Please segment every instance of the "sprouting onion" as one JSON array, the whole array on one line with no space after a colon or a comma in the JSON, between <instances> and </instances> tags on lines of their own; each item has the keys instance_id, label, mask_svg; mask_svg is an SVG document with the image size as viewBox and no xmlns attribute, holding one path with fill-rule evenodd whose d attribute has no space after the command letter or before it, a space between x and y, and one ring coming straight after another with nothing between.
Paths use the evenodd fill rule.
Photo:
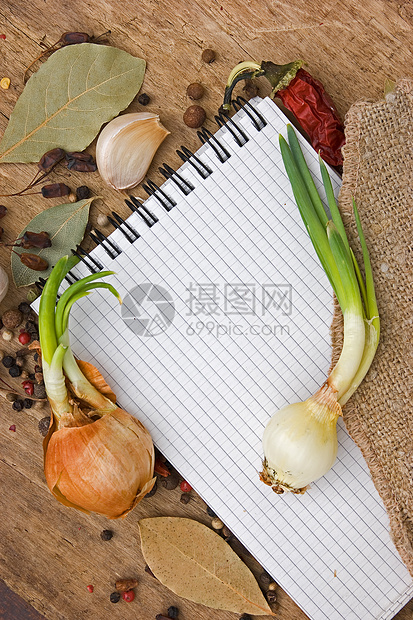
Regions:
<instances>
[{"instance_id":1,"label":"sprouting onion","mask_svg":"<svg viewBox=\"0 0 413 620\"><path fill-rule=\"evenodd\" d=\"M327 473L334 463L337 453L337 420L342 412L341 408L353 394L364 378L372 362L379 342L380 322L376 299L371 263L356 204L353 199L353 209L363 257L364 269L364 278L348 240L345 229L334 195L330 177L323 161L319 159L323 182L331 215L329 219L310 172L293 128L289 124L287 128L288 142L280 134L280 148L285 168L291 184L296 203L315 250L339 303L344 318L344 337L342 350L339 358L326 381L315 394L303 402L287 405L275 413L266 426L263 437L264 459L261 480L272 487L277 494L287 491L303 494L310 483Z\"/></svg>"},{"instance_id":2,"label":"sprouting onion","mask_svg":"<svg viewBox=\"0 0 413 620\"><path fill-rule=\"evenodd\" d=\"M44 443L44 467L47 484L55 497L63 504L86 512L93 511L112 518L124 517L150 490L154 483L154 448L150 435L140 421L118 407L115 396L99 372L90 364L76 361L70 347L68 327L70 311L74 303L96 289L107 289L120 301L119 295L112 285L97 280L113 274L110 270L88 276L69 286L56 304L59 287L64 277L77 261L66 256L59 260L48 278L41 297L39 311L39 329L45 387L52 412L50 429Z\"/></svg>"}]
</instances>

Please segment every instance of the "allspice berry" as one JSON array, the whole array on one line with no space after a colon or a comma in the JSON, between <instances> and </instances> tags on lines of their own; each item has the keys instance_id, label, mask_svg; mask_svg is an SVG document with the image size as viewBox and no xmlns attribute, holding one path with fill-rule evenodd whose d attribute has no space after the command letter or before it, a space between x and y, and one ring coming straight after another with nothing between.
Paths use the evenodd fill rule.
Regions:
<instances>
[{"instance_id":1,"label":"allspice berry","mask_svg":"<svg viewBox=\"0 0 413 620\"><path fill-rule=\"evenodd\" d=\"M18 327L22 323L23 317L22 313L16 309L15 310L11 309L3 313L2 317L3 325L8 329L14 329Z\"/></svg>"},{"instance_id":2,"label":"allspice berry","mask_svg":"<svg viewBox=\"0 0 413 620\"><path fill-rule=\"evenodd\" d=\"M187 88L187 96L192 99L194 100L198 100L202 98L204 94L204 87L199 83L191 83Z\"/></svg>"},{"instance_id":3,"label":"allspice berry","mask_svg":"<svg viewBox=\"0 0 413 620\"><path fill-rule=\"evenodd\" d=\"M202 60L206 63L212 63L216 59L216 55L215 52L211 49L207 49L202 52L202 57L201 55Z\"/></svg>"},{"instance_id":4,"label":"allspice berry","mask_svg":"<svg viewBox=\"0 0 413 620\"><path fill-rule=\"evenodd\" d=\"M203 107L197 105L193 105L188 107L183 116L184 123L191 128L197 128L201 127L204 122L206 118L206 113Z\"/></svg>"}]
</instances>

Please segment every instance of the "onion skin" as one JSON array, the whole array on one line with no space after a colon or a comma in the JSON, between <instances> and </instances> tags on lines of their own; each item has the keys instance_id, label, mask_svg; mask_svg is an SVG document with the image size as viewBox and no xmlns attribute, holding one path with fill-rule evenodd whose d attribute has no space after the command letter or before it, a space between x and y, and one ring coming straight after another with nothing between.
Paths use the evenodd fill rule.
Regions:
<instances>
[{"instance_id":1,"label":"onion skin","mask_svg":"<svg viewBox=\"0 0 413 620\"><path fill-rule=\"evenodd\" d=\"M72 426L66 419L66 426L57 430L56 420L52 419L51 427L44 441L44 468L47 484L54 497L63 504L88 513L95 512L112 519L124 518L151 489L155 483L154 472L154 447L149 433L141 422L120 408L107 412L93 410L92 415L104 414L95 422L79 411L77 416L73 415Z\"/></svg>"}]
</instances>

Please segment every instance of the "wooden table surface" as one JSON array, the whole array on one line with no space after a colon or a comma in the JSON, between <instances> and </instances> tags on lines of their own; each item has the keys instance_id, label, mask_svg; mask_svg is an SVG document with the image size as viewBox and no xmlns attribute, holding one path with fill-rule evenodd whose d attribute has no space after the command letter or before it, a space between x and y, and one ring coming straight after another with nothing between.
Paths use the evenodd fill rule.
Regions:
<instances>
[{"instance_id":1,"label":"wooden table surface","mask_svg":"<svg viewBox=\"0 0 413 620\"><path fill-rule=\"evenodd\" d=\"M96 36L110 29L109 43L147 60L147 72L142 90L152 97L146 111L157 112L171 133L155 157L149 176L156 182L163 180L157 169L164 161L177 168L180 161L174 150L183 144L195 151L199 144L195 131L185 127L181 117L188 104L186 86L198 80L207 88L202 104L207 110L206 128L215 131L213 117L221 103L226 77L233 66L245 59L270 60L280 63L303 57L308 64L308 70L324 83L342 115L359 98L380 98L386 80L411 75L413 6L409 0L280 0L220 0L186 2L178 0L95 0L91 2L68 0L3 0L0 7L0 32L7 36L1 41L0 77L11 78L10 90L0 90L0 135L6 128L8 118L23 87L23 69L42 51L41 42L52 44L66 31L84 31ZM233 613L216 611L179 599L146 573L139 543L137 520L143 517L161 515L188 516L209 524L204 502L193 493L189 505L180 504L180 491L160 488L154 497L145 500L122 522L110 522L99 516L89 517L61 506L49 494L43 477L41 439L37 422L48 413L45 406L17 413L4 400L0 404L0 577L13 592L32 605L31 610L3 585L1 590L0 616L5 620L38 617L34 609L51 620L86 618L95 620L136 618L150 620L173 604L180 608L180 620L230 620L236 617ZM11 241L36 213L60 201L34 197L2 199L9 212L2 222L5 232L2 240ZM105 187L97 175L71 174L66 170L52 177L73 187L86 184L103 197L92 205L91 220L94 225L97 215L112 210L128 215L121 196ZM36 165L1 164L0 169L0 194L20 189L33 177ZM131 604L110 604L109 597L117 577L138 577L137 599ZM279 589L277 616L282 620L305 620L305 614ZM16 289L12 284L7 298L1 303L0 314L25 299L27 289ZM213 48L218 56L213 64L204 64L200 57L204 48ZM9 271L10 249L3 247L0 253L0 263ZM99 533L108 526L116 533L111 541L103 542ZM413 617L411 602L396 617L401 620ZM255 561L246 559L258 576L261 570ZM130 107L131 112L143 109L135 100ZM94 584L94 594L87 592L86 585ZM268 88L262 84L260 94L268 94ZM9 430L11 424L16 424L16 433Z\"/></svg>"}]
</instances>

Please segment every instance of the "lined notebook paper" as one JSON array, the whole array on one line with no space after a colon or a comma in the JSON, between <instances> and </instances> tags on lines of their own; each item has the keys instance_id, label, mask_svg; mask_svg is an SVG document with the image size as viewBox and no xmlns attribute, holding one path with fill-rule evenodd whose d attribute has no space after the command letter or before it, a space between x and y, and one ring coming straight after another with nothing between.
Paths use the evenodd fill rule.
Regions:
<instances>
[{"instance_id":1,"label":"lined notebook paper","mask_svg":"<svg viewBox=\"0 0 413 620\"><path fill-rule=\"evenodd\" d=\"M391 618L413 595L412 581L390 539L387 515L359 450L339 423L339 449L336 465L303 496L278 495L258 480L262 456L261 440L265 425L275 410L288 403L305 399L321 385L327 376L331 352L329 328L332 317L332 292L309 241L293 199L278 148L278 134L285 132L286 118L269 98L251 102L262 118L239 111L228 126L224 126L135 213L85 259L93 269L95 263L117 272L111 280L125 301L121 309L112 297L98 291L80 301L73 309L70 328L73 353L97 366L115 392L121 407L140 418L151 433L157 447L289 595L312 620L362 620ZM321 182L316 155L303 139L302 148L320 187ZM81 263L72 271L72 278L88 275L88 265ZM339 178L332 172L335 191L339 191Z\"/></svg>"}]
</instances>

